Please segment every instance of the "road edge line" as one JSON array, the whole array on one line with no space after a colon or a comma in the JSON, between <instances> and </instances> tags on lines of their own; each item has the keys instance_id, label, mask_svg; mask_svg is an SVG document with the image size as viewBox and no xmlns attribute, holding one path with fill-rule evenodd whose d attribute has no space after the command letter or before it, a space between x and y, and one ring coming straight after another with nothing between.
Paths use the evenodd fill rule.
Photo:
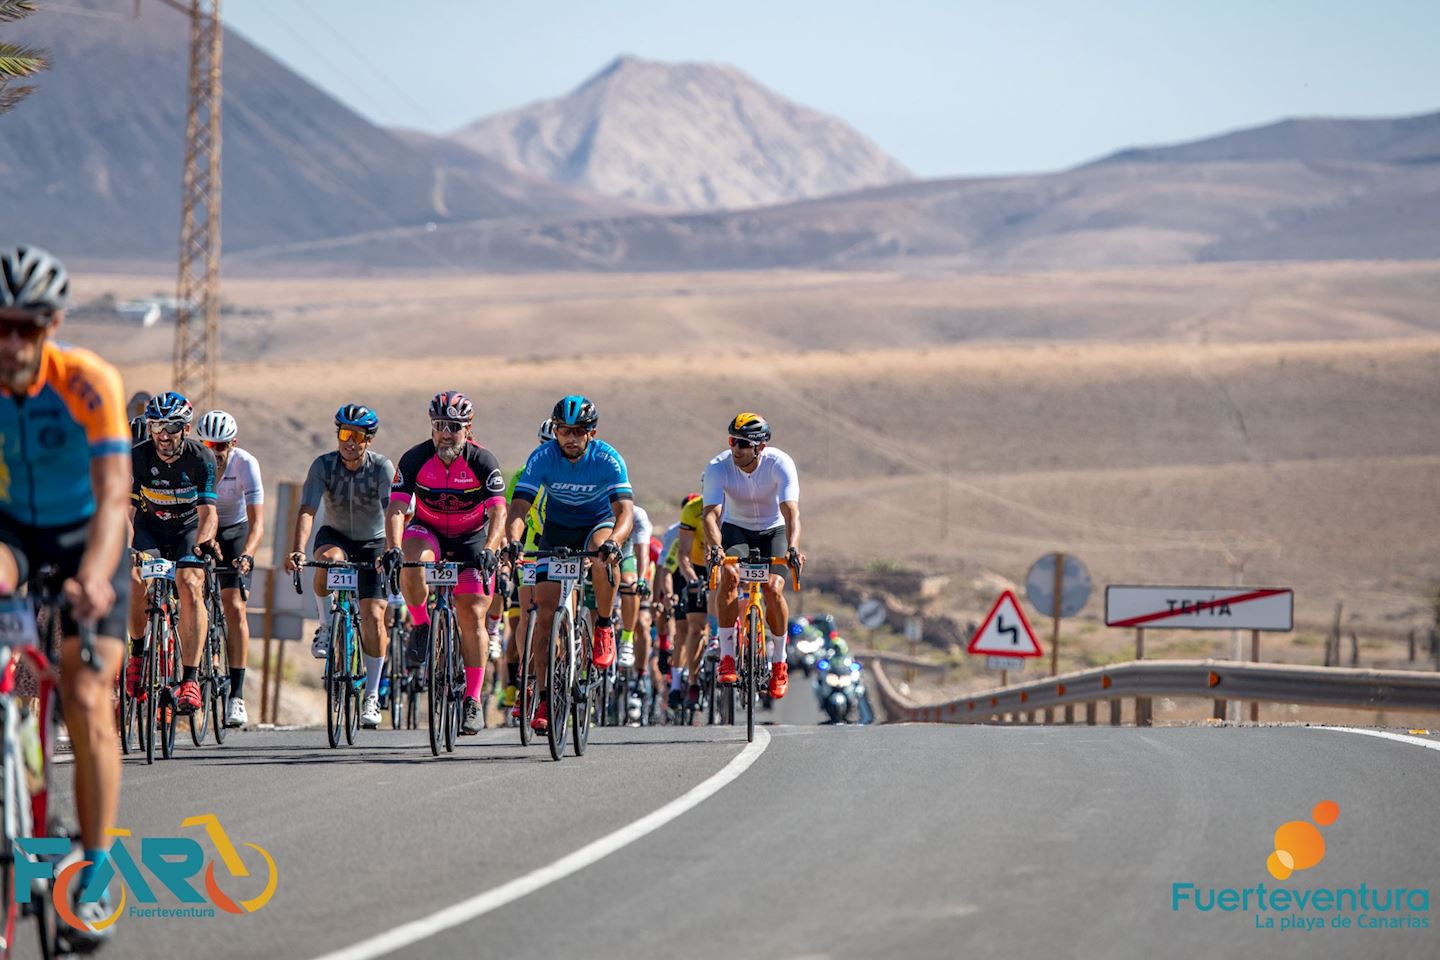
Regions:
<instances>
[{"instance_id":1,"label":"road edge line","mask_svg":"<svg viewBox=\"0 0 1440 960\"><path fill-rule=\"evenodd\" d=\"M1417 737L1371 729L1334 726L1319 726L1312 729L1330 730L1341 732L1346 732L1407 743L1435 750L1440 750L1440 741L1428 740Z\"/></svg>"},{"instance_id":2,"label":"road edge line","mask_svg":"<svg viewBox=\"0 0 1440 960\"><path fill-rule=\"evenodd\" d=\"M579 871L653 832L697 806L738 778L763 754L771 739L768 730L758 727L756 740L748 745L723 768L685 793L647 815L608 834L549 864L441 910L350 946L318 956L313 960L369 960L389 954L486 914Z\"/></svg>"}]
</instances>

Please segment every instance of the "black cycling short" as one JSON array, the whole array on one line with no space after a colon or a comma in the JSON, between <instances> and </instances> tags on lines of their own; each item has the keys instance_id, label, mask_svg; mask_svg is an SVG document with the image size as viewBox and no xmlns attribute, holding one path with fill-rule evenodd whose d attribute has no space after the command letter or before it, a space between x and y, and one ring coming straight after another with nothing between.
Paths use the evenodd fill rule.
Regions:
<instances>
[{"instance_id":1,"label":"black cycling short","mask_svg":"<svg viewBox=\"0 0 1440 960\"><path fill-rule=\"evenodd\" d=\"M192 567L204 566L195 553L197 531L195 527L169 527L152 522L143 512L136 512L134 519L134 529L132 544L134 550L173 561L179 566Z\"/></svg>"},{"instance_id":2,"label":"black cycling short","mask_svg":"<svg viewBox=\"0 0 1440 960\"><path fill-rule=\"evenodd\" d=\"M706 582L703 578L697 582L697 588L693 590L687 588L686 580L681 572L677 570L672 573L672 585L675 599L674 606L674 614L677 618L684 619L690 616L706 617L708 613L708 591ZM702 568L697 567L698 574Z\"/></svg>"},{"instance_id":3,"label":"black cycling short","mask_svg":"<svg viewBox=\"0 0 1440 960\"><path fill-rule=\"evenodd\" d=\"M17 565L19 583L26 583L32 573L47 565L55 566L54 588L77 572L85 549L89 522L59 527L33 527L20 524L13 519L0 514L0 542L9 547ZM96 623L96 634L116 638L125 636L126 609L124 599L128 594L128 567L119 565L114 578L117 600L108 614ZM62 634L73 637L77 631L76 623L66 607L61 616Z\"/></svg>"},{"instance_id":4,"label":"black cycling short","mask_svg":"<svg viewBox=\"0 0 1440 960\"><path fill-rule=\"evenodd\" d=\"M765 531L753 531L728 523L723 523L721 529L723 549L727 556L747 558L751 549L758 548L766 558L786 556L788 551L788 538L785 526L781 525Z\"/></svg>"},{"instance_id":5,"label":"black cycling short","mask_svg":"<svg viewBox=\"0 0 1440 960\"><path fill-rule=\"evenodd\" d=\"M248 520L243 520L237 523L220 529L217 538L223 560L217 567L217 579L221 589L237 589L241 586L242 577L234 563L242 554L249 530ZM245 589L250 589L250 574L245 574L243 578Z\"/></svg>"},{"instance_id":6,"label":"black cycling short","mask_svg":"<svg viewBox=\"0 0 1440 960\"><path fill-rule=\"evenodd\" d=\"M338 547L344 554L346 560L362 564L358 572L358 587L357 596L361 599L387 599L387 594L378 571L374 570L373 563L383 554L384 538L362 541L358 541L344 535L328 526L322 526L315 536L314 549L317 556L324 547Z\"/></svg>"},{"instance_id":7,"label":"black cycling short","mask_svg":"<svg viewBox=\"0 0 1440 960\"><path fill-rule=\"evenodd\" d=\"M542 551L558 549L562 547L578 551L586 550L593 534L599 529L613 529L614 521L611 517L587 528L566 527L551 523L547 520L537 541L537 549ZM548 565L542 560L537 566L536 583L548 582Z\"/></svg>"}]
</instances>

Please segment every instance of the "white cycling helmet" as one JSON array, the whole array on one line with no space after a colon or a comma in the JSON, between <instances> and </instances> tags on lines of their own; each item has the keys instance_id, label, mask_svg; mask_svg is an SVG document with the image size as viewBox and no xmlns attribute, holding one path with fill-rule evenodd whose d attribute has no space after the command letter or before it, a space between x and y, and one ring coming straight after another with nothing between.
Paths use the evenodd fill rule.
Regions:
<instances>
[{"instance_id":1,"label":"white cycling helmet","mask_svg":"<svg viewBox=\"0 0 1440 960\"><path fill-rule=\"evenodd\" d=\"M233 416L222 410L212 410L204 415L200 420L196 428L196 437L202 441L219 442L228 442L234 440L238 433L238 426Z\"/></svg>"},{"instance_id":2,"label":"white cycling helmet","mask_svg":"<svg viewBox=\"0 0 1440 960\"><path fill-rule=\"evenodd\" d=\"M537 431L537 439L543 442L553 441L555 438L553 420L547 417L540 425Z\"/></svg>"}]
</instances>

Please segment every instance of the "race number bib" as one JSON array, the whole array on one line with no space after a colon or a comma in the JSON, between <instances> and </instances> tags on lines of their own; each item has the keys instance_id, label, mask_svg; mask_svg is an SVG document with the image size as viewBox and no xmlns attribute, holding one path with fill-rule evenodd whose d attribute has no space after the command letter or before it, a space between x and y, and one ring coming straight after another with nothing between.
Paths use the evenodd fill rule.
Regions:
<instances>
[{"instance_id":1,"label":"race number bib","mask_svg":"<svg viewBox=\"0 0 1440 960\"><path fill-rule=\"evenodd\" d=\"M33 608L28 600L21 598L13 598L0 605L0 647L15 648L28 645L39 647L39 640Z\"/></svg>"},{"instance_id":2,"label":"race number bib","mask_svg":"<svg viewBox=\"0 0 1440 960\"><path fill-rule=\"evenodd\" d=\"M580 579L582 571L582 559L578 557L564 560L550 559L548 563L548 578L553 581L571 581Z\"/></svg>"},{"instance_id":3,"label":"race number bib","mask_svg":"<svg viewBox=\"0 0 1440 960\"><path fill-rule=\"evenodd\" d=\"M529 587L536 585L537 575L537 567L533 564L526 564L521 569L521 585Z\"/></svg>"},{"instance_id":4,"label":"race number bib","mask_svg":"<svg viewBox=\"0 0 1440 960\"><path fill-rule=\"evenodd\" d=\"M327 570L326 582L329 591L348 592L358 592L358 570L351 568L332 568Z\"/></svg>"},{"instance_id":5,"label":"race number bib","mask_svg":"<svg viewBox=\"0 0 1440 960\"><path fill-rule=\"evenodd\" d=\"M459 565L451 563L433 565L425 569L425 581L428 586L446 586L453 587L458 583Z\"/></svg>"},{"instance_id":6,"label":"race number bib","mask_svg":"<svg viewBox=\"0 0 1440 960\"><path fill-rule=\"evenodd\" d=\"M742 583L763 583L768 582L770 575L770 567L766 565L739 564L739 578Z\"/></svg>"},{"instance_id":7,"label":"race number bib","mask_svg":"<svg viewBox=\"0 0 1440 960\"><path fill-rule=\"evenodd\" d=\"M142 579L159 579L174 580L175 574L175 564L171 561L161 558L157 558L141 561L141 573Z\"/></svg>"}]
</instances>

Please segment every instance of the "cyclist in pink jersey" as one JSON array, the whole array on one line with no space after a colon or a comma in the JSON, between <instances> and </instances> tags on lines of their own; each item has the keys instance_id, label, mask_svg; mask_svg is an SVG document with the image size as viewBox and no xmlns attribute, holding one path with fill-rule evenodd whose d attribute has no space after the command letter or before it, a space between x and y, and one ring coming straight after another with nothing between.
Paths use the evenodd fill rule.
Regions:
<instances>
[{"instance_id":1,"label":"cyclist in pink jersey","mask_svg":"<svg viewBox=\"0 0 1440 960\"><path fill-rule=\"evenodd\" d=\"M446 391L436 395L429 404L432 438L412 448L401 457L387 513L387 559L393 564L402 553L406 561L444 561L464 564L454 595L465 671L463 735L475 735L484 727L479 698L489 649L482 641L482 625L493 587L498 548L502 541L506 482L495 455L472 439L473 403L460 392ZM399 581L414 627L406 662L412 669L422 663L429 641L428 591L421 568L406 568ZM483 590L481 576L475 567L485 570ZM413 518L405 523L413 502Z\"/></svg>"}]
</instances>

